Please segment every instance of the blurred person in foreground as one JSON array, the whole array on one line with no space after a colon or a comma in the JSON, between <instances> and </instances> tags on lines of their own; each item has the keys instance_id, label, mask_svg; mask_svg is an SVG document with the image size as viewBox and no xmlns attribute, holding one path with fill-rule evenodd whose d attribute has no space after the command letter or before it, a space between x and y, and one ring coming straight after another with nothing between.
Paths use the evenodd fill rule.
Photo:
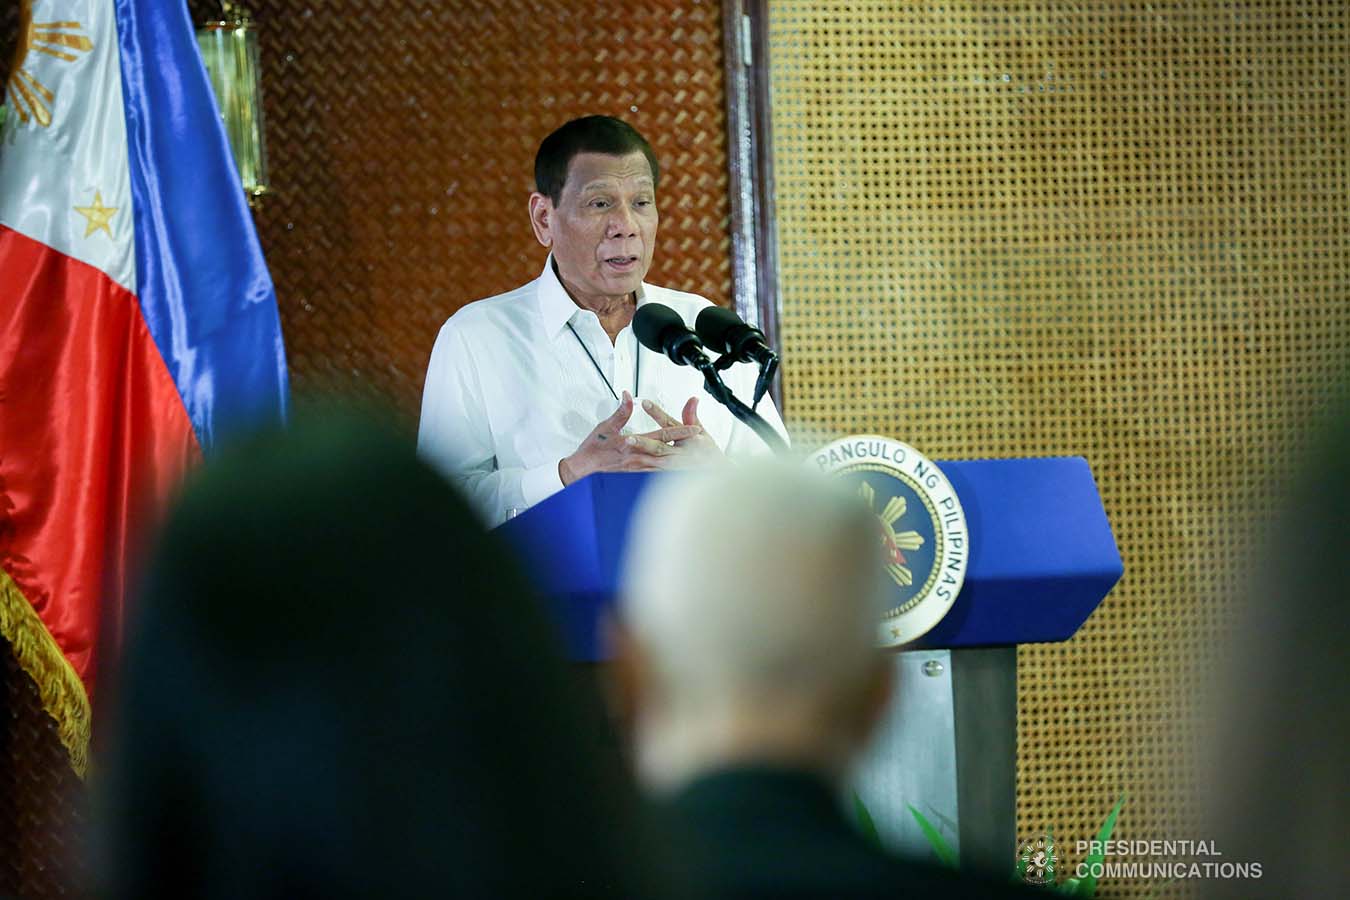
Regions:
<instances>
[{"instance_id":1,"label":"blurred person in foreground","mask_svg":"<svg viewBox=\"0 0 1350 900\"><path fill-rule=\"evenodd\" d=\"M1345 801L1350 794L1346 747L1350 744L1350 708L1346 696L1350 665L1350 487L1350 381L1342 380L1338 401L1315 435L1267 539L1236 615L1223 686L1217 688L1217 729L1210 737L1205 783L1209 822L1203 838L1213 840L1223 863L1261 865L1261 878L1231 877L1206 881L1201 895L1216 898L1284 897L1350 897L1350 871L1343 848Z\"/></svg>"},{"instance_id":2,"label":"blurred person in foreground","mask_svg":"<svg viewBox=\"0 0 1350 900\"><path fill-rule=\"evenodd\" d=\"M463 500L381 421L331 412L226 451L192 483L162 537L129 637L118 700L119 715L104 826L108 896L232 898L494 896L646 897L658 877L647 854L634 793L588 731L602 726L598 702L581 694L513 560L477 524Z\"/></svg>"},{"instance_id":3,"label":"blurred person in foreground","mask_svg":"<svg viewBox=\"0 0 1350 900\"><path fill-rule=\"evenodd\" d=\"M625 564L622 620L617 631L619 693L629 705L639 777L657 797L677 837L678 856L722 898L1004 896L1004 888L966 880L952 872L895 859L862 836L841 809L846 775L888 706L892 667L874 640L884 603L882 554L876 517L840 484L798 467L776 463L670 476L640 500Z\"/></svg>"}]
</instances>

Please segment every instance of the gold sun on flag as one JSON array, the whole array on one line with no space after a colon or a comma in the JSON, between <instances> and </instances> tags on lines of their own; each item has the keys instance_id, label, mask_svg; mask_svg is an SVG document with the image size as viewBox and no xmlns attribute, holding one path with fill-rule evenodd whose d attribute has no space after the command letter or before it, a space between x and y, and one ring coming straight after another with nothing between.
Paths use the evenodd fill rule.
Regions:
<instances>
[{"instance_id":1,"label":"gold sun on flag","mask_svg":"<svg viewBox=\"0 0 1350 900\"><path fill-rule=\"evenodd\" d=\"M907 500L900 496L892 496L878 515L881 528L881 539L886 558L886 571L899 587L909 587L913 581L913 574L904 555L905 550L916 550L924 544L924 537L914 530L895 532L895 523L907 513ZM875 491L866 481L859 484L859 496L875 511Z\"/></svg>"},{"instance_id":2,"label":"gold sun on flag","mask_svg":"<svg viewBox=\"0 0 1350 900\"><path fill-rule=\"evenodd\" d=\"M52 89L40 81L24 63L30 54L41 53L66 62L73 62L78 58L77 54L93 50L93 42L82 33L81 23L74 21L34 22L33 17L33 0L20 0L17 56L7 83L8 94L13 100L14 108L21 122L25 124L32 120L42 127L50 126L55 95Z\"/></svg>"},{"instance_id":3,"label":"gold sun on flag","mask_svg":"<svg viewBox=\"0 0 1350 900\"><path fill-rule=\"evenodd\" d=\"M99 230L103 230L112 238L111 221L112 217L119 209L115 207L104 207L100 192L96 191L94 200L92 205L74 207L75 211L84 216L88 220L84 237L89 237Z\"/></svg>"}]
</instances>

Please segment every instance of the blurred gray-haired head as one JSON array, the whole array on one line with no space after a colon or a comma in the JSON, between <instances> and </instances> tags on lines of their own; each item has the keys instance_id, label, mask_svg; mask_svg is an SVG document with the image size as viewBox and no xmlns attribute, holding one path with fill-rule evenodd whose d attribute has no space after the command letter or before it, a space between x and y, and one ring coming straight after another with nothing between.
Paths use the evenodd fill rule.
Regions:
<instances>
[{"instance_id":1,"label":"blurred gray-haired head","mask_svg":"<svg viewBox=\"0 0 1350 900\"><path fill-rule=\"evenodd\" d=\"M639 662L636 718L638 765L649 782L674 783L704 768L745 760L774 761L838 769L862 746L890 684L875 637L885 598L877 518L841 483L798 466L759 462L753 467L728 467L666 478L641 498L624 567L622 616L625 636Z\"/></svg>"}]
</instances>

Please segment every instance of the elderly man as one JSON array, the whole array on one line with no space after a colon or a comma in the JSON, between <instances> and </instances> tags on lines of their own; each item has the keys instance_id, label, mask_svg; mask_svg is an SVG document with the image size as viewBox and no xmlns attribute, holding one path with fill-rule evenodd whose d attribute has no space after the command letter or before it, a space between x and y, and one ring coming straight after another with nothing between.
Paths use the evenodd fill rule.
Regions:
<instances>
[{"instance_id":1,"label":"elderly man","mask_svg":"<svg viewBox=\"0 0 1350 900\"><path fill-rule=\"evenodd\" d=\"M844 777L888 704L891 667L875 643L877 621L884 607L883 566L876 517L836 482L778 463L754 468L732 467L675 477L653 487L640 503L624 568L624 597L618 643L618 683L634 733L634 754L640 778L662 801L678 837L675 851L715 895L725 897L1004 897L1004 887L959 879L952 873L894 859L861 837L841 810Z\"/></svg>"},{"instance_id":2,"label":"elderly man","mask_svg":"<svg viewBox=\"0 0 1350 900\"><path fill-rule=\"evenodd\" d=\"M690 326L710 302L699 296L644 284L656 245L659 168L653 149L634 128L613 117L593 116L568 122L541 142L535 161L536 191L529 196L529 215L536 239L550 251L540 277L518 289L462 307L443 325L434 346L425 384L418 449L460 486L490 523L494 525L592 472L653 470L688 466L738 454L763 452L761 440L719 405L700 402L702 376L638 345L630 326L637 306L655 301L675 309ZM728 370L724 379L741 400L750 401L756 370L739 363ZM781 433L782 423L770 400L759 411Z\"/></svg>"}]
</instances>

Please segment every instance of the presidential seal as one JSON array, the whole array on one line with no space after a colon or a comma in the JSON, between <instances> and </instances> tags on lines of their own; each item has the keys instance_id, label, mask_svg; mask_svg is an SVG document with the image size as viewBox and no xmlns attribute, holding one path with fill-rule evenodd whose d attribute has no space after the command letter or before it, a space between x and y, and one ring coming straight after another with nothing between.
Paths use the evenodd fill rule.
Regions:
<instances>
[{"instance_id":1,"label":"presidential seal","mask_svg":"<svg viewBox=\"0 0 1350 900\"><path fill-rule=\"evenodd\" d=\"M970 551L967 524L956 492L939 467L905 443L878 436L855 436L838 440L814 452L807 463L854 484L860 497L875 512L893 599L879 626L880 643L894 647L914 640L932 629L949 611L962 587Z\"/></svg>"}]
</instances>

